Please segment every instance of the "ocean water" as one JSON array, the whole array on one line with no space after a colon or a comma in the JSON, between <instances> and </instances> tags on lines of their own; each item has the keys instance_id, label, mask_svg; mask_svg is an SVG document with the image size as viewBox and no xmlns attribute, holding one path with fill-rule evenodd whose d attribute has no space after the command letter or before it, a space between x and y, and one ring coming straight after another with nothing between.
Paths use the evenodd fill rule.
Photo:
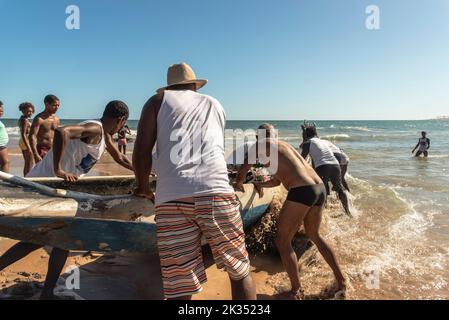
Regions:
<instances>
[{"instance_id":1,"label":"ocean water","mask_svg":"<svg viewBox=\"0 0 449 320\"><path fill-rule=\"evenodd\" d=\"M336 207L336 216L328 220L327 238L335 249L343 268L348 275L355 290L353 297L359 299L383 298L388 299L449 299L449 120L430 120L426 121L316 121L320 137L333 141L351 157L348 181L352 190L352 206L356 217L351 219L339 214L340 208ZM297 147L301 144L300 121L270 121L279 131L280 137ZM424 129L432 141L429 159L416 159L410 154ZM256 129L263 121L228 121L227 129ZM16 120L3 120L11 137L10 146L17 146L18 132ZM137 121L129 121L129 125L135 134ZM324 270L310 270L311 277ZM62 124L70 124L79 122L71 119Z\"/></svg>"}]
</instances>

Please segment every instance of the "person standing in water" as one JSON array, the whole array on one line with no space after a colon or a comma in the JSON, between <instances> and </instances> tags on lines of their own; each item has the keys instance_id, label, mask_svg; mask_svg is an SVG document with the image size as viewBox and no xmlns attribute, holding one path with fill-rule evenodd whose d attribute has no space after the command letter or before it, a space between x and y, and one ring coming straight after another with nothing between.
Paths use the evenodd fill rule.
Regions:
<instances>
[{"instance_id":1,"label":"person standing in water","mask_svg":"<svg viewBox=\"0 0 449 320\"><path fill-rule=\"evenodd\" d=\"M419 157L423 154L427 159L428 155L428 151L430 148L430 140L431 139L427 138L427 134L424 130L421 134L422 134L422 136L419 140L417 144L411 153L414 154L417 148L418 150L418 151L415 156L415 157Z\"/></svg>"},{"instance_id":2,"label":"person standing in water","mask_svg":"<svg viewBox=\"0 0 449 320\"><path fill-rule=\"evenodd\" d=\"M60 101L55 95L47 95L44 100L45 110L37 115L33 121L31 127L29 140L34 159L36 163L39 163L51 149L53 143L53 139L55 131L60 125L60 121L56 114L60 106Z\"/></svg>"},{"instance_id":3,"label":"person standing in water","mask_svg":"<svg viewBox=\"0 0 449 320\"><path fill-rule=\"evenodd\" d=\"M22 113L22 115L18 122L18 124L20 131L20 135L19 146L22 152L25 164L24 165L23 175L26 176L31 170L34 165L34 160L32 151L31 146L29 142L29 135L31 126L30 117L35 113L35 108L33 104L28 102L26 102L19 105L19 109Z\"/></svg>"},{"instance_id":4,"label":"person standing in water","mask_svg":"<svg viewBox=\"0 0 449 320\"><path fill-rule=\"evenodd\" d=\"M9 137L4 124L0 121L0 171L7 173L9 172L9 157L8 152L7 145L9 141ZM4 113L4 108L3 103L4 102L0 101L0 118L2 118Z\"/></svg>"},{"instance_id":5,"label":"person standing in water","mask_svg":"<svg viewBox=\"0 0 449 320\"><path fill-rule=\"evenodd\" d=\"M127 147L127 134L131 134L131 132L128 126L126 124L118 133L118 150L125 155L126 155Z\"/></svg>"},{"instance_id":6,"label":"person standing in water","mask_svg":"<svg viewBox=\"0 0 449 320\"><path fill-rule=\"evenodd\" d=\"M310 154L315 170L320 177L322 179L327 191L327 195L330 195L329 181L331 182L333 187L338 194L340 200L347 215L351 216L348 197L342 182L342 177L340 164L326 141L319 138L316 129L315 125L302 125L303 135L302 154L301 154L304 159Z\"/></svg>"}]
</instances>

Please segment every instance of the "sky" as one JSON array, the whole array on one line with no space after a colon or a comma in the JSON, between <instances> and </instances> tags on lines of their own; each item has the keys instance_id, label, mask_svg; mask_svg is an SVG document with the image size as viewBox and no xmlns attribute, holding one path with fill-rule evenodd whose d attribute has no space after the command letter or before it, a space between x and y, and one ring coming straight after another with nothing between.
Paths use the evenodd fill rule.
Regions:
<instances>
[{"instance_id":1,"label":"sky","mask_svg":"<svg viewBox=\"0 0 449 320\"><path fill-rule=\"evenodd\" d=\"M173 63L186 62L192 66L198 77L208 79L210 83L200 91L215 97L223 104L229 120L296 120L305 119L326 120L425 119L449 114L449 1L445 0L283 0L279 1L253 0L145 0L0 0L0 100L5 103L5 118L19 117L17 106L24 101L33 102L38 110L43 108L43 97L51 92L61 99L60 117L77 119L98 118L109 100L124 100L130 108L132 119L138 119L143 105L156 89L165 85L167 67ZM66 29L66 8L76 4L80 10L80 30ZM365 25L368 15L365 11L368 4L379 7L380 30L368 30Z\"/></svg>"}]
</instances>

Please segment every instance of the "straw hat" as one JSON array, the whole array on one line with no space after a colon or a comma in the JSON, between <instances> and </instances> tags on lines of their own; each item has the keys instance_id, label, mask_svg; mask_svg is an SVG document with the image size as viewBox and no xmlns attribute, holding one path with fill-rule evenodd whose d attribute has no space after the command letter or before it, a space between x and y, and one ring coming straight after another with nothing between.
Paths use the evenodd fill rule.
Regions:
<instances>
[{"instance_id":1,"label":"straw hat","mask_svg":"<svg viewBox=\"0 0 449 320\"><path fill-rule=\"evenodd\" d=\"M156 91L160 93L167 89L168 89L172 86L184 84L192 84L192 83L196 84L196 88L199 89L206 85L208 81L201 79L197 79L195 74L192 68L188 64L184 63L179 63L181 64L176 64L172 65L168 68L167 77L167 86L161 88Z\"/></svg>"}]
</instances>

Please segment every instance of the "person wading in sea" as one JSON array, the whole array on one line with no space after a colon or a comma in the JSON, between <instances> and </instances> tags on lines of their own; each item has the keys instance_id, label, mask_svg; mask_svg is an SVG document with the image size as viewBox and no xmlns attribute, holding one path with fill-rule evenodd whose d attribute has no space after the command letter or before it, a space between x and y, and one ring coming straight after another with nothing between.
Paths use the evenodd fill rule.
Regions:
<instances>
[{"instance_id":1,"label":"person wading in sea","mask_svg":"<svg viewBox=\"0 0 449 320\"><path fill-rule=\"evenodd\" d=\"M428 156L428 151L430 148L430 140L431 139L427 138L427 133L423 131L422 133L422 137L419 140L417 144L411 153L414 154L417 148L418 150L418 151L415 156L415 157L419 157L422 155L427 158Z\"/></svg>"}]
</instances>

